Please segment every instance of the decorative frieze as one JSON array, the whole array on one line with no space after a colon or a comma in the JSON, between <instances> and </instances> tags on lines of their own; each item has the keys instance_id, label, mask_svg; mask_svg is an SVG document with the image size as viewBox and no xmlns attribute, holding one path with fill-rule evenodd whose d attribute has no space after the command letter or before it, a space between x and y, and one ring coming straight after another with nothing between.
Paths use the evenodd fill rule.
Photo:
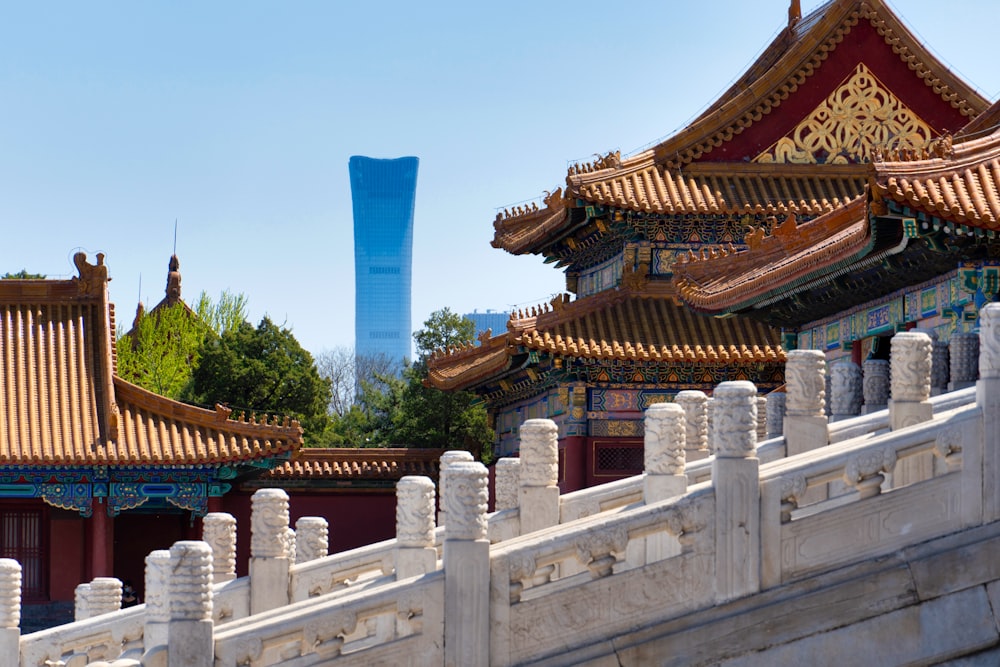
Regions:
<instances>
[{"instance_id":1,"label":"decorative frieze","mask_svg":"<svg viewBox=\"0 0 1000 667\"><path fill-rule=\"evenodd\" d=\"M445 493L444 500L445 509L448 519L446 527L446 540L476 540L485 539L487 534L486 514L488 503L488 470L479 462L459 462L450 465L442 473Z\"/></svg>"},{"instance_id":2,"label":"decorative frieze","mask_svg":"<svg viewBox=\"0 0 1000 667\"><path fill-rule=\"evenodd\" d=\"M675 403L660 403L652 406L645 411L644 461L645 460L645 473L656 475L673 475L684 474L685 464L685 435L687 427L684 408Z\"/></svg>"},{"instance_id":3,"label":"decorative frieze","mask_svg":"<svg viewBox=\"0 0 1000 667\"><path fill-rule=\"evenodd\" d=\"M0 562L0 629L9 629L18 628L20 623L22 567L15 559L3 558Z\"/></svg>"},{"instance_id":4,"label":"decorative frieze","mask_svg":"<svg viewBox=\"0 0 1000 667\"><path fill-rule=\"evenodd\" d=\"M786 374L786 416L821 416L825 415L826 375L826 361L823 352L816 350L792 350L787 353Z\"/></svg>"},{"instance_id":5,"label":"decorative frieze","mask_svg":"<svg viewBox=\"0 0 1000 667\"><path fill-rule=\"evenodd\" d=\"M410 475L400 479L396 487L396 536L400 548L422 548L434 545L435 515L435 484L427 477Z\"/></svg>"},{"instance_id":6,"label":"decorative frieze","mask_svg":"<svg viewBox=\"0 0 1000 667\"><path fill-rule=\"evenodd\" d=\"M322 558L328 555L329 543L329 526L327 520L321 517L302 517L297 520L295 526L295 563L303 563ZM431 487L430 492L433 503L433 483L427 480Z\"/></svg>"},{"instance_id":7,"label":"decorative frieze","mask_svg":"<svg viewBox=\"0 0 1000 667\"><path fill-rule=\"evenodd\" d=\"M903 401L920 402L930 399L930 379L932 356L932 344L929 336L923 333L901 332L892 337L890 370L891 380L891 396L894 402Z\"/></svg>"},{"instance_id":8,"label":"decorative frieze","mask_svg":"<svg viewBox=\"0 0 1000 667\"><path fill-rule=\"evenodd\" d=\"M862 382L862 371L858 365L849 360L843 360L831 365L832 376L831 413L834 418L843 418L860 414L863 399Z\"/></svg>"},{"instance_id":9,"label":"decorative frieze","mask_svg":"<svg viewBox=\"0 0 1000 667\"><path fill-rule=\"evenodd\" d=\"M518 499L520 459L511 457L505 457L498 460L495 466L495 487L496 491L495 502L495 510L515 509L518 505Z\"/></svg>"},{"instance_id":10,"label":"decorative frieze","mask_svg":"<svg viewBox=\"0 0 1000 667\"><path fill-rule=\"evenodd\" d=\"M756 388L751 382L742 381L720 383L713 395L714 403L713 417L714 421L713 431L715 442L715 454L717 458L744 458L753 456L756 446L757 411Z\"/></svg>"},{"instance_id":11,"label":"decorative frieze","mask_svg":"<svg viewBox=\"0 0 1000 667\"><path fill-rule=\"evenodd\" d=\"M683 408L685 416L685 449L699 451L705 451L709 450L708 429L708 414L707 410L708 398L704 392L693 390L685 390L678 393L675 397L675 403Z\"/></svg>"},{"instance_id":12,"label":"decorative frieze","mask_svg":"<svg viewBox=\"0 0 1000 667\"><path fill-rule=\"evenodd\" d=\"M550 487L558 485L558 428L554 421L547 419L529 419L520 428L520 456L521 460L520 487Z\"/></svg>"},{"instance_id":13,"label":"decorative frieze","mask_svg":"<svg viewBox=\"0 0 1000 667\"><path fill-rule=\"evenodd\" d=\"M212 616L212 549L208 544L202 541L178 541L170 548L171 570L168 582L168 592L171 621L193 621L210 620Z\"/></svg>"},{"instance_id":14,"label":"decorative frieze","mask_svg":"<svg viewBox=\"0 0 1000 667\"><path fill-rule=\"evenodd\" d=\"M979 366L980 376L984 379L1000 378L1000 303L988 303L980 310L980 333Z\"/></svg>"},{"instance_id":15,"label":"decorative frieze","mask_svg":"<svg viewBox=\"0 0 1000 667\"><path fill-rule=\"evenodd\" d=\"M951 335L949 352L950 360L950 388L954 390L969 386L975 383L978 373L980 338L978 333L961 333L957 332Z\"/></svg>"},{"instance_id":16,"label":"decorative frieze","mask_svg":"<svg viewBox=\"0 0 1000 667\"><path fill-rule=\"evenodd\" d=\"M202 533L203 539L213 550L213 581L218 582L228 581L235 578L236 566L236 551L237 529L235 517L227 513L215 512L206 515L203 520L203 528Z\"/></svg>"},{"instance_id":17,"label":"decorative frieze","mask_svg":"<svg viewBox=\"0 0 1000 667\"><path fill-rule=\"evenodd\" d=\"M280 489L258 489L252 496L251 537L251 555L255 558L287 558L287 542L285 534L289 526L288 494Z\"/></svg>"}]
</instances>

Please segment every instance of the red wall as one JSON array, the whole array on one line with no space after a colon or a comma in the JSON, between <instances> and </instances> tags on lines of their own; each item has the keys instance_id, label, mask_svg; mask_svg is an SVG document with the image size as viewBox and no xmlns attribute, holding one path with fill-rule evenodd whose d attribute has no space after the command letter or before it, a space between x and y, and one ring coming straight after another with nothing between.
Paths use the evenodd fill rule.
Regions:
<instances>
[{"instance_id":1,"label":"red wall","mask_svg":"<svg viewBox=\"0 0 1000 667\"><path fill-rule=\"evenodd\" d=\"M54 509L50 514L49 533L49 598L54 601L73 601L75 587L87 579L87 555L85 551L85 522L77 513Z\"/></svg>"}]
</instances>

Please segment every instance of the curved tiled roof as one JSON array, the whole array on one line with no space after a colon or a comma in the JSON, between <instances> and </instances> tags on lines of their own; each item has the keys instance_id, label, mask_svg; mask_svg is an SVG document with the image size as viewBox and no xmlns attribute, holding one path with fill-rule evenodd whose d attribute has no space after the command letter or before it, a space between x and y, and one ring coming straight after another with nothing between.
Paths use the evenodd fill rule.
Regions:
<instances>
[{"instance_id":1,"label":"curved tiled roof","mask_svg":"<svg viewBox=\"0 0 1000 667\"><path fill-rule=\"evenodd\" d=\"M866 197L858 197L852 202L829 214L798 226L792 215L769 236L753 242L749 250L707 259L674 264L675 284L682 299L694 309L709 313L730 312L755 301L786 292L792 287L825 271L834 270L847 258L855 257L871 249L873 238L867 215Z\"/></svg>"},{"instance_id":2,"label":"curved tiled roof","mask_svg":"<svg viewBox=\"0 0 1000 667\"><path fill-rule=\"evenodd\" d=\"M784 362L784 352L780 346L779 333L763 324L741 317L717 318L696 313L678 304L669 283L660 283L651 290L648 285L636 290L623 287L573 301L554 300L554 307L544 307L519 318L512 318L506 334L489 339L483 345L436 353L428 362L430 384L442 389L466 389L490 378L496 378L511 367L514 356L532 351L543 351L564 359L631 360L653 362L741 364L759 362Z\"/></svg>"},{"instance_id":3,"label":"curved tiled roof","mask_svg":"<svg viewBox=\"0 0 1000 667\"><path fill-rule=\"evenodd\" d=\"M836 167L832 165L774 165L774 169L762 169L762 164L744 165L745 155L721 155L711 164L713 153L753 127L784 104L794 106L789 98L806 85L861 21L874 40L886 43L889 59L895 54L915 79L917 89L929 89L955 117L973 118L987 108L987 101L953 73L917 40L882 0L831 0L803 19L791 15L789 24L753 64L710 108L687 127L652 148L624 160L614 153L590 165L571 168L567 180L566 198L633 211L666 214L759 213L821 215L862 194L864 167ZM499 221L493 244L512 253L540 252L546 241L559 233L568 216L541 216L533 211L522 217L513 214Z\"/></svg>"},{"instance_id":4,"label":"curved tiled roof","mask_svg":"<svg viewBox=\"0 0 1000 667\"><path fill-rule=\"evenodd\" d=\"M68 280L0 280L0 463L8 465L186 465L233 462L270 457L296 450L302 443L302 431L297 422L230 420L228 409L205 410L160 397L114 376L114 331L113 308L107 299L107 270L100 255L97 265L89 265L81 252L75 258L81 276Z\"/></svg>"},{"instance_id":5,"label":"curved tiled roof","mask_svg":"<svg viewBox=\"0 0 1000 667\"><path fill-rule=\"evenodd\" d=\"M419 475L436 478L439 471L440 457L445 450L435 449L391 448L308 448L300 450L294 459L283 463L270 471L263 479L275 481L296 480L397 480L407 475Z\"/></svg>"},{"instance_id":6,"label":"curved tiled roof","mask_svg":"<svg viewBox=\"0 0 1000 667\"><path fill-rule=\"evenodd\" d=\"M875 164L876 174L875 194L948 221L993 230L1000 229L1000 130L995 130L991 135L939 147L938 156L927 159L899 162L883 162Z\"/></svg>"}]
</instances>

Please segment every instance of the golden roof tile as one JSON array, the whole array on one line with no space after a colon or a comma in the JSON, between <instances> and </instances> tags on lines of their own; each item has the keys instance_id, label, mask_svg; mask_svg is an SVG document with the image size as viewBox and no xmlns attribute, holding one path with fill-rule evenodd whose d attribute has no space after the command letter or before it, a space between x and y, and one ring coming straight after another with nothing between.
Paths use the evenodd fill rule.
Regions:
<instances>
[{"instance_id":1,"label":"golden roof tile","mask_svg":"<svg viewBox=\"0 0 1000 667\"><path fill-rule=\"evenodd\" d=\"M274 481L297 480L337 480L354 481L377 480L397 480L407 475L420 475L434 478L438 477L440 457L445 450L408 448L304 448L292 460L285 462L271 470L263 479Z\"/></svg>"},{"instance_id":2,"label":"golden roof tile","mask_svg":"<svg viewBox=\"0 0 1000 667\"><path fill-rule=\"evenodd\" d=\"M261 419L230 420L228 409L203 410L161 397L114 377L114 310L107 298L107 269L100 254L96 265L90 265L81 252L74 257L81 276L68 280L0 280L0 465L179 465L232 462L289 453L302 445L302 431L298 424Z\"/></svg>"}]
</instances>

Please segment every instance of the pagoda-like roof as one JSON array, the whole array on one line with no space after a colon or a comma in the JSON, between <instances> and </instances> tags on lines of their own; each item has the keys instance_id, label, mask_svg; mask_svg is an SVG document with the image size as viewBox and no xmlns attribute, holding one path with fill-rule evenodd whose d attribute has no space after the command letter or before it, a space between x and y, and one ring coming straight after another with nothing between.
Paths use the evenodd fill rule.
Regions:
<instances>
[{"instance_id":1,"label":"pagoda-like roof","mask_svg":"<svg viewBox=\"0 0 1000 667\"><path fill-rule=\"evenodd\" d=\"M806 313L816 298L800 298L796 295L819 284L859 277L865 272L893 270L885 260L891 254L908 273L911 281L925 280L954 267L957 261L990 252L974 239L974 228L995 232L1000 226L1000 127L983 137L965 130L954 138L946 135L921 154L893 154L889 160L877 159L871 166L870 194L836 211L799 226L792 220L776 227L772 235L757 239L745 252L728 253L720 251L674 266L675 282L682 299L693 308L710 313L750 312L750 307L759 309L755 316L774 316L776 302L800 300L799 310ZM909 238L903 234L901 218L920 214L944 223L952 223L958 232L943 242L920 240L915 223ZM899 287L894 282L884 279L869 281L869 290L854 290L854 299L870 299ZM849 302L841 300L838 306L844 308ZM885 217L891 206L895 212ZM847 283L841 291L851 291Z\"/></svg>"},{"instance_id":2,"label":"pagoda-like roof","mask_svg":"<svg viewBox=\"0 0 1000 667\"><path fill-rule=\"evenodd\" d=\"M994 127L989 135L953 143L949 138L941 142L935 155L923 159L881 162L875 164L874 196L892 201L940 219L971 227L993 230L1000 228L1000 129Z\"/></svg>"},{"instance_id":3,"label":"pagoda-like roof","mask_svg":"<svg viewBox=\"0 0 1000 667\"><path fill-rule=\"evenodd\" d=\"M69 280L0 280L0 418L0 464L32 466L108 466L225 464L269 458L294 452L302 445L302 430L297 422L253 415L231 420L228 408L208 410L186 405L152 393L115 376L115 332L114 309L107 296L108 271L100 254L96 265L89 264L82 252L73 257L80 274Z\"/></svg>"},{"instance_id":4,"label":"pagoda-like roof","mask_svg":"<svg viewBox=\"0 0 1000 667\"><path fill-rule=\"evenodd\" d=\"M793 0L788 25L739 80L689 126L652 148L624 159L614 152L590 164L571 167L561 198L547 197L545 208L532 207L502 212L495 222L494 245L515 254L546 253L549 246L572 234L577 220L568 209L583 206L606 206L639 213L677 214L773 214L822 215L863 194L867 163L877 148L925 147L943 131L956 131L987 108L987 101L952 72L919 42L882 0L831 0L803 19Z\"/></svg>"},{"instance_id":5,"label":"pagoda-like roof","mask_svg":"<svg viewBox=\"0 0 1000 667\"><path fill-rule=\"evenodd\" d=\"M397 481L406 475L422 475L434 479L438 477L441 456L445 450L435 449L393 447L395 448L303 448L294 460L283 462L260 478L260 483L274 483L278 485L287 481L314 482L321 481L359 483L378 481Z\"/></svg>"},{"instance_id":6,"label":"pagoda-like roof","mask_svg":"<svg viewBox=\"0 0 1000 667\"><path fill-rule=\"evenodd\" d=\"M527 363L533 353L542 352L565 361L582 360L632 361L654 363L716 363L736 366L752 363L785 361L778 332L756 321L739 317L721 319L700 314L679 305L668 282L653 286L623 287L573 301L559 296L549 305L513 314L506 333L493 337L483 336L479 344L435 353L428 361L428 383L444 390L469 389L489 379L494 379Z\"/></svg>"}]
</instances>

